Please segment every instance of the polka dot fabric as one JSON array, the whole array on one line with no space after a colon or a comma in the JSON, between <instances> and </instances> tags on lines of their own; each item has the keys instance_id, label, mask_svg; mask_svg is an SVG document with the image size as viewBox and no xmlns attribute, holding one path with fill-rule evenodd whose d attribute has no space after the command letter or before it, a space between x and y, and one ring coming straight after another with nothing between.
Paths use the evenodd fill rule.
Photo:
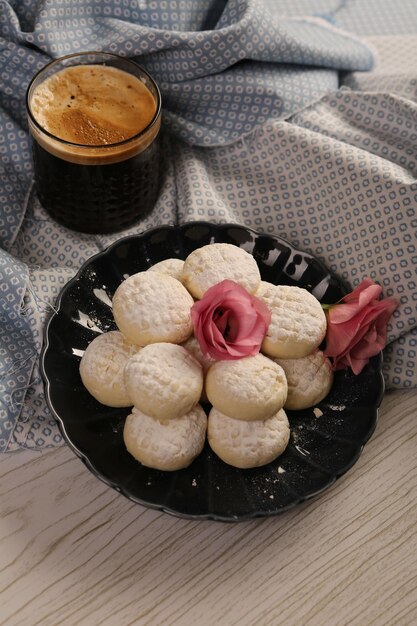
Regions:
<instances>
[{"instance_id":1,"label":"polka dot fabric","mask_svg":"<svg viewBox=\"0 0 417 626\"><path fill-rule=\"evenodd\" d=\"M28 270L25 265L4 251L0 249L0 450L6 450L10 443L15 426L21 413L27 387L37 356L35 340L31 331L30 322L22 305L26 289L28 277Z\"/></svg>"},{"instance_id":2,"label":"polka dot fabric","mask_svg":"<svg viewBox=\"0 0 417 626\"><path fill-rule=\"evenodd\" d=\"M389 387L416 386L415 222L416 193L415 176L416 118L415 73L404 71L406 55L416 44L412 18L401 22L407 2L397 1L389 14L389 0L383 0L385 23L377 28L369 10L378 0L360 4L327 0L105 0L0 0L0 450L39 449L60 444L62 439L46 405L38 368L44 323L60 290L85 260L123 235L138 233L150 227L198 219L240 223L268 233L285 236L299 248L309 250L354 286L367 274L383 285L385 295L395 295L401 303L389 329L389 345L385 352L385 375ZM52 58L88 49L111 51L137 60L155 76L163 95L163 187L152 215L123 233L106 236L81 235L56 224L40 205L32 186L33 174L25 111L25 94L30 78ZM400 44L398 35L406 34L408 42ZM376 64L372 70L372 50L376 50ZM339 91L341 77L345 86Z\"/></svg>"},{"instance_id":3,"label":"polka dot fabric","mask_svg":"<svg viewBox=\"0 0 417 626\"><path fill-rule=\"evenodd\" d=\"M374 36L415 34L417 14L417 5L415 0L263 0L269 10L277 12L282 15L292 17L309 15L323 18L343 29L363 37Z\"/></svg>"},{"instance_id":4,"label":"polka dot fabric","mask_svg":"<svg viewBox=\"0 0 417 626\"><path fill-rule=\"evenodd\" d=\"M366 70L372 66L372 53L362 42L331 27L326 20L291 18L282 19L270 12L261 0L230 0L226 2L203 0L78 0L72 3L58 0L43 3L35 12L32 0L9 3L3 0L4 12L0 22L0 35L18 47L10 62L20 66L18 55L29 46L43 52L44 60L89 49L104 50L136 59L155 77L161 89L164 105L164 124L169 130L188 142L200 145L229 144L270 117L288 113L334 88L338 70ZM242 109L242 91L245 87L245 74L240 71L240 65L248 62L253 76L247 95L251 95ZM222 99L221 115L217 104L223 91L229 97ZM22 89L27 81L25 76L15 79ZM14 80L11 66L6 75L6 80ZM296 66L296 70L282 68L282 64ZM268 72L264 72L264 62L269 63ZM298 93L300 101L294 101L294 92Z\"/></svg>"}]
</instances>

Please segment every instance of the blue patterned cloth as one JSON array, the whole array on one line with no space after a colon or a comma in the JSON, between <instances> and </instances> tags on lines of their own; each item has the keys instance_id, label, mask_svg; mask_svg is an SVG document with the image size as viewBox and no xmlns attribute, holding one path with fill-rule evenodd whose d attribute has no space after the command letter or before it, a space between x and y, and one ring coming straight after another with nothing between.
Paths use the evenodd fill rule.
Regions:
<instances>
[{"instance_id":1,"label":"blue patterned cloth","mask_svg":"<svg viewBox=\"0 0 417 626\"><path fill-rule=\"evenodd\" d=\"M140 232L148 227L197 219L238 223L284 237L323 260L332 269L355 286L366 274L383 285L385 295L397 297L401 304L390 326L384 373L389 387L416 386L416 220L417 71L405 69L404 60L410 48L416 50L417 6L411 0L383 1L387 16L381 38L370 25L380 5L380 0L358 3L319 0L149 0L0 0L0 451L51 446L62 440L45 404L38 362L44 323L61 288L87 258L121 236L90 236L73 232L55 223L40 205L32 188L32 167L25 111L25 92L31 77L52 58L83 50L103 50L131 57L147 68L160 84L163 100L164 184L153 214L121 235ZM407 46L398 41L406 32ZM372 70L375 50L377 62Z\"/></svg>"}]
</instances>

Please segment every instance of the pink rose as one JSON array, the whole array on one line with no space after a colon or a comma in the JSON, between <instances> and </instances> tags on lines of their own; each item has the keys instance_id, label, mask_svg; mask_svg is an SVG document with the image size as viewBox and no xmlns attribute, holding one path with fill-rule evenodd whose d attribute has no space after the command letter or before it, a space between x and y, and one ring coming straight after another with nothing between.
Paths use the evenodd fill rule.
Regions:
<instances>
[{"instance_id":1,"label":"pink rose","mask_svg":"<svg viewBox=\"0 0 417 626\"><path fill-rule=\"evenodd\" d=\"M383 289L370 279L366 277L351 293L343 297L340 302L327 308L326 313L328 325L327 329L325 355L332 358L333 364L333 369L338 370L350 367L356 375L360 373L371 357L382 351L386 344L387 324L393 312L397 307L397 302L393 299L379 299Z\"/></svg>"},{"instance_id":2,"label":"pink rose","mask_svg":"<svg viewBox=\"0 0 417 626\"><path fill-rule=\"evenodd\" d=\"M205 355L217 360L233 360L257 354L267 330L271 320L271 315L269 309L262 301L248 293L243 287L231 280L225 280L210 288L206 291L202 299L194 304L191 310L191 315L194 328L194 333L198 340L202 351Z\"/></svg>"}]
</instances>

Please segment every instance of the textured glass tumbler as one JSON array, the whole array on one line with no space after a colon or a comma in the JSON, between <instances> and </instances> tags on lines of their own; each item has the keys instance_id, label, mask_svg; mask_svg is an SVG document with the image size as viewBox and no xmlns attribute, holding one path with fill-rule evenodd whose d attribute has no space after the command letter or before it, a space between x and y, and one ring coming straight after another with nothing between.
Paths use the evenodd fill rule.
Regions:
<instances>
[{"instance_id":1,"label":"textured glass tumbler","mask_svg":"<svg viewBox=\"0 0 417 626\"><path fill-rule=\"evenodd\" d=\"M26 102L33 154L35 185L41 204L58 222L74 230L89 233L112 233L124 229L150 213L158 196L160 172L159 133L161 122L161 97L157 84L145 70L131 60L111 54L96 52L86 52L60 58L50 63L33 78L28 88ZM123 71L140 80L150 93L154 102L150 120L143 129L125 140L96 145L76 143L62 139L42 126L33 109L33 94L37 87L50 77L64 69L81 65L107 66Z\"/></svg>"}]
</instances>

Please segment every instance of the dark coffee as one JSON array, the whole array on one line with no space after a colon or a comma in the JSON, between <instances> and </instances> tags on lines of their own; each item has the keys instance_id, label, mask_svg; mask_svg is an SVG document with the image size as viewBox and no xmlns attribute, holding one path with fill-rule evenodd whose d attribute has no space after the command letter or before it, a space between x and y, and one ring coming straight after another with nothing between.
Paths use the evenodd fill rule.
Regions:
<instances>
[{"instance_id":1,"label":"dark coffee","mask_svg":"<svg viewBox=\"0 0 417 626\"><path fill-rule=\"evenodd\" d=\"M89 233L112 233L125 228L146 215L152 210L158 195L159 167L159 138L157 138L142 152L122 162L102 165L86 165L69 162L53 155L34 141L32 145L34 165L36 172L36 186L40 202L57 221L74 230Z\"/></svg>"},{"instance_id":2,"label":"dark coffee","mask_svg":"<svg viewBox=\"0 0 417 626\"><path fill-rule=\"evenodd\" d=\"M98 56L114 63L114 56L100 53L88 54L84 53L53 62L34 79L28 91L29 124L32 136L36 188L41 202L55 219L69 228L88 233L112 233L127 227L150 212L157 198L159 187L159 150L160 98L158 89L149 76L134 63L117 57L117 67L98 65ZM67 60L76 65L63 68L59 64ZM80 65L82 56L88 56L88 64Z\"/></svg>"}]
</instances>

